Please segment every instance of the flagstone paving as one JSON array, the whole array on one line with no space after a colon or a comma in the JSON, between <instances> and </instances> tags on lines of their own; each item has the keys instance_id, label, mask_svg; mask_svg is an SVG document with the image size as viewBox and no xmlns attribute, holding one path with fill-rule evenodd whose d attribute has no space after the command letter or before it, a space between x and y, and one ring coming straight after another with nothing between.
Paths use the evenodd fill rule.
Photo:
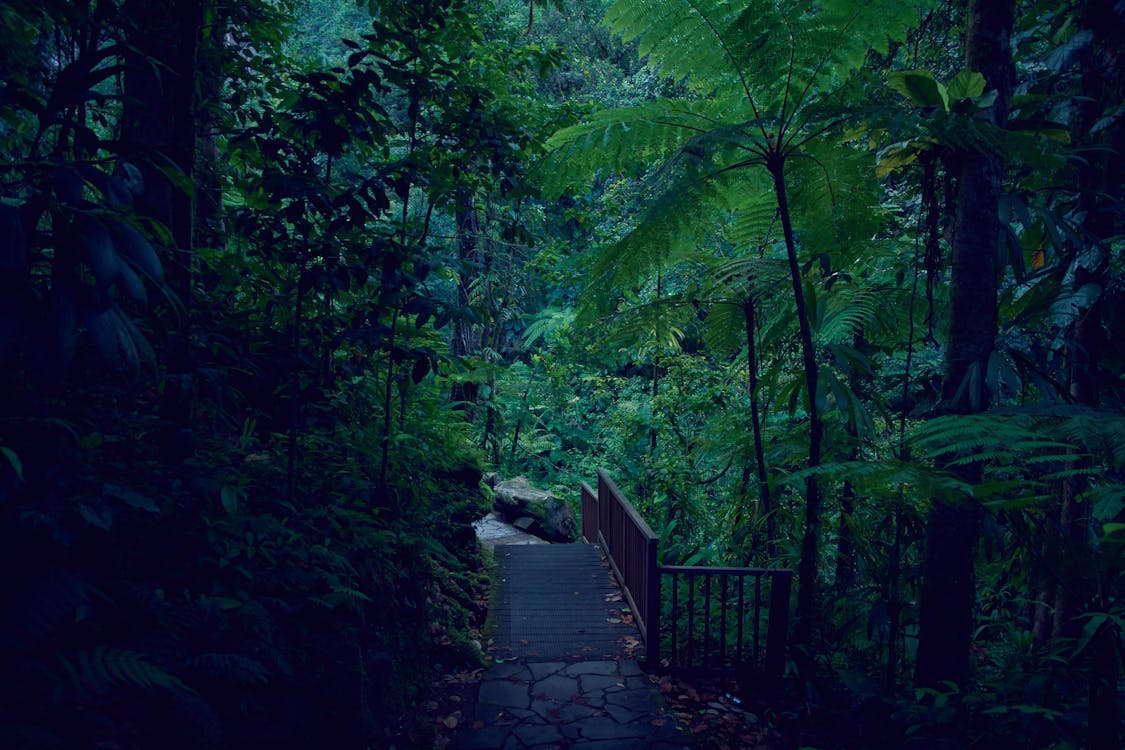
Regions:
<instances>
[{"instance_id":1,"label":"flagstone paving","mask_svg":"<svg viewBox=\"0 0 1125 750\"><path fill-rule=\"evenodd\" d=\"M639 640L597 548L585 544L498 546L496 550L498 584L492 606L495 660L482 679L472 725L453 744L460 750L546 750L557 748L588 750L670 750L687 747L672 718L664 714L661 695L634 658Z\"/></svg>"}]
</instances>

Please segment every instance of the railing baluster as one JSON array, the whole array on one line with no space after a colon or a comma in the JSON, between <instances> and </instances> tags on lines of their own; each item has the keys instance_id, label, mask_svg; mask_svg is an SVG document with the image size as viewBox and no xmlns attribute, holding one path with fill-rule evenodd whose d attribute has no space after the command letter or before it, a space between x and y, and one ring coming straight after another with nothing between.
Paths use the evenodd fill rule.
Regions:
<instances>
[{"instance_id":1,"label":"railing baluster","mask_svg":"<svg viewBox=\"0 0 1125 750\"><path fill-rule=\"evenodd\" d=\"M720 576L721 587L720 588L721 615L719 664L722 669L726 667L727 615L727 584L728 576L724 574Z\"/></svg>"},{"instance_id":2,"label":"railing baluster","mask_svg":"<svg viewBox=\"0 0 1125 750\"><path fill-rule=\"evenodd\" d=\"M678 662L677 648L678 644L679 610L679 606L678 602L679 582L678 574L672 573L672 590L671 623L670 629L671 635L671 648L670 665L675 666Z\"/></svg>"},{"instance_id":3,"label":"railing baluster","mask_svg":"<svg viewBox=\"0 0 1125 750\"><path fill-rule=\"evenodd\" d=\"M790 591L793 575L793 571L784 571L784 574L773 575L770 585L770 614L767 633L766 655L764 669L768 684L772 687L780 686L784 674L785 658L785 646L787 639Z\"/></svg>"},{"instance_id":4,"label":"railing baluster","mask_svg":"<svg viewBox=\"0 0 1125 750\"><path fill-rule=\"evenodd\" d=\"M689 658L694 658L694 646L695 599L694 595L695 587L695 576L690 574L687 576L688 584L688 619L687 642L687 649Z\"/></svg>"},{"instance_id":5,"label":"railing baluster","mask_svg":"<svg viewBox=\"0 0 1125 750\"><path fill-rule=\"evenodd\" d=\"M704 575L704 608L703 612L704 616L703 653L703 664L706 669L711 651L711 583L712 577L709 575Z\"/></svg>"},{"instance_id":6,"label":"railing baluster","mask_svg":"<svg viewBox=\"0 0 1125 750\"><path fill-rule=\"evenodd\" d=\"M743 643L745 611L744 604L745 574L739 576L738 581L738 614L737 637L736 663L741 663L743 659Z\"/></svg>"},{"instance_id":7,"label":"railing baluster","mask_svg":"<svg viewBox=\"0 0 1125 750\"><path fill-rule=\"evenodd\" d=\"M756 668L759 662L760 631L761 603L761 590L762 576L758 574L755 578L754 616L753 625L753 660Z\"/></svg>"}]
</instances>

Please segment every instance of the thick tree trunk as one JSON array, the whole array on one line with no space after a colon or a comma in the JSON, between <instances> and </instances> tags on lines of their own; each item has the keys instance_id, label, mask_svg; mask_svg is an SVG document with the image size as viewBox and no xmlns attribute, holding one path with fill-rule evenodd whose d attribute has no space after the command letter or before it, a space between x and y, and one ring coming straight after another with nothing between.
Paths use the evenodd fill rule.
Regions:
<instances>
[{"instance_id":1,"label":"thick tree trunk","mask_svg":"<svg viewBox=\"0 0 1125 750\"><path fill-rule=\"evenodd\" d=\"M959 178L950 288L950 321L943 382L943 408L950 413L971 413L987 409L989 402L986 373L997 330L997 247L1000 237L998 205L1003 179L1003 163L998 153L960 153ZM940 687L945 680L966 687L970 677L970 654L975 590L973 561L978 534L979 508L970 497L955 502L934 498L927 524L927 543L915 680L918 687ZM997 101L986 115L996 124L1004 124L1012 83L1010 37L1013 20L1013 0L970 0L966 22L965 43L967 68L983 73L990 87L998 91ZM971 465L958 470L969 482L979 480L980 467Z\"/></svg>"}]
</instances>

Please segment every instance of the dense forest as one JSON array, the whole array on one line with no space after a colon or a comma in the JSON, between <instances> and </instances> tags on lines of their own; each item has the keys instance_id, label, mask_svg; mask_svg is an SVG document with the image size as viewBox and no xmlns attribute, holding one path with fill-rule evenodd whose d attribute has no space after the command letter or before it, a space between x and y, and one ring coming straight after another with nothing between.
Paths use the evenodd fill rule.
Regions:
<instances>
[{"instance_id":1,"label":"dense forest","mask_svg":"<svg viewBox=\"0 0 1125 750\"><path fill-rule=\"evenodd\" d=\"M490 508L483 472L525 476L576 504L578 484L606 466L659 535L665 563L784 566L797 570L784 703L791 747L1119 748L1125 689L1125 318L1125 4L1108 0L4 0L0 5L0 536L4 614L0 621L0 736L9 748L427 747L435 671L479 665L486 570L469 524Z\"/></svg>"}]
</instances>

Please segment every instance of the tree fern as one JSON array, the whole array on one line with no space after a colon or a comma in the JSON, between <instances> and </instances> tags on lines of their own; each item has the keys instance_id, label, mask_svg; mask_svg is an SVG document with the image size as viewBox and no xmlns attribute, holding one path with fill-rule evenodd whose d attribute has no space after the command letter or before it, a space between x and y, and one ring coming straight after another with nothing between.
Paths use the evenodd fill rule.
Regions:
<instances>
[{"instance_id":1,"label":"tree fern","mask_svg":"<svg viewBox=\"0 0 1125 750\"><path fill-rule=\"evenodd\" d=\"M800 256L821 258L821 268L829 266L831 256L848 261L877 228L873 156L845 144L841 127L852 115L849 99L860 89L852 79L870 49L886 52L890 38L901 38L917 18L917 6L893 0L778 0L735 3L723 0L617 0L608 12L607 21L627 39L637 39L641 53L660 74L685 81L690 95L681 102L660 101L644 107L601 113L585 124L561 132L550 142L566 185L585 172L589 178L602 165L615 170L635 166L638 161L660 154L664 166L646 173L655 197L635 229L600 258L592 287L594 300L630 280L659 272L662 263L694 250L743 204L738 195L765 194L774 200L784 246L799 337L808 430L808 467L813 470L821 461L824 428L819 407L826 395L818 392L819 362L808 312L814 286L805 281ZM805 530L800 565L797 616L798 641L808 642L815 627L821 498L816 473L809 473L805 489ZM770 235L750 239L745 250L764 247ZM749 203L750 210L760 209L765 200ZM802 389L789 388L794 399Z\"/></svg>"}]
</instances>

